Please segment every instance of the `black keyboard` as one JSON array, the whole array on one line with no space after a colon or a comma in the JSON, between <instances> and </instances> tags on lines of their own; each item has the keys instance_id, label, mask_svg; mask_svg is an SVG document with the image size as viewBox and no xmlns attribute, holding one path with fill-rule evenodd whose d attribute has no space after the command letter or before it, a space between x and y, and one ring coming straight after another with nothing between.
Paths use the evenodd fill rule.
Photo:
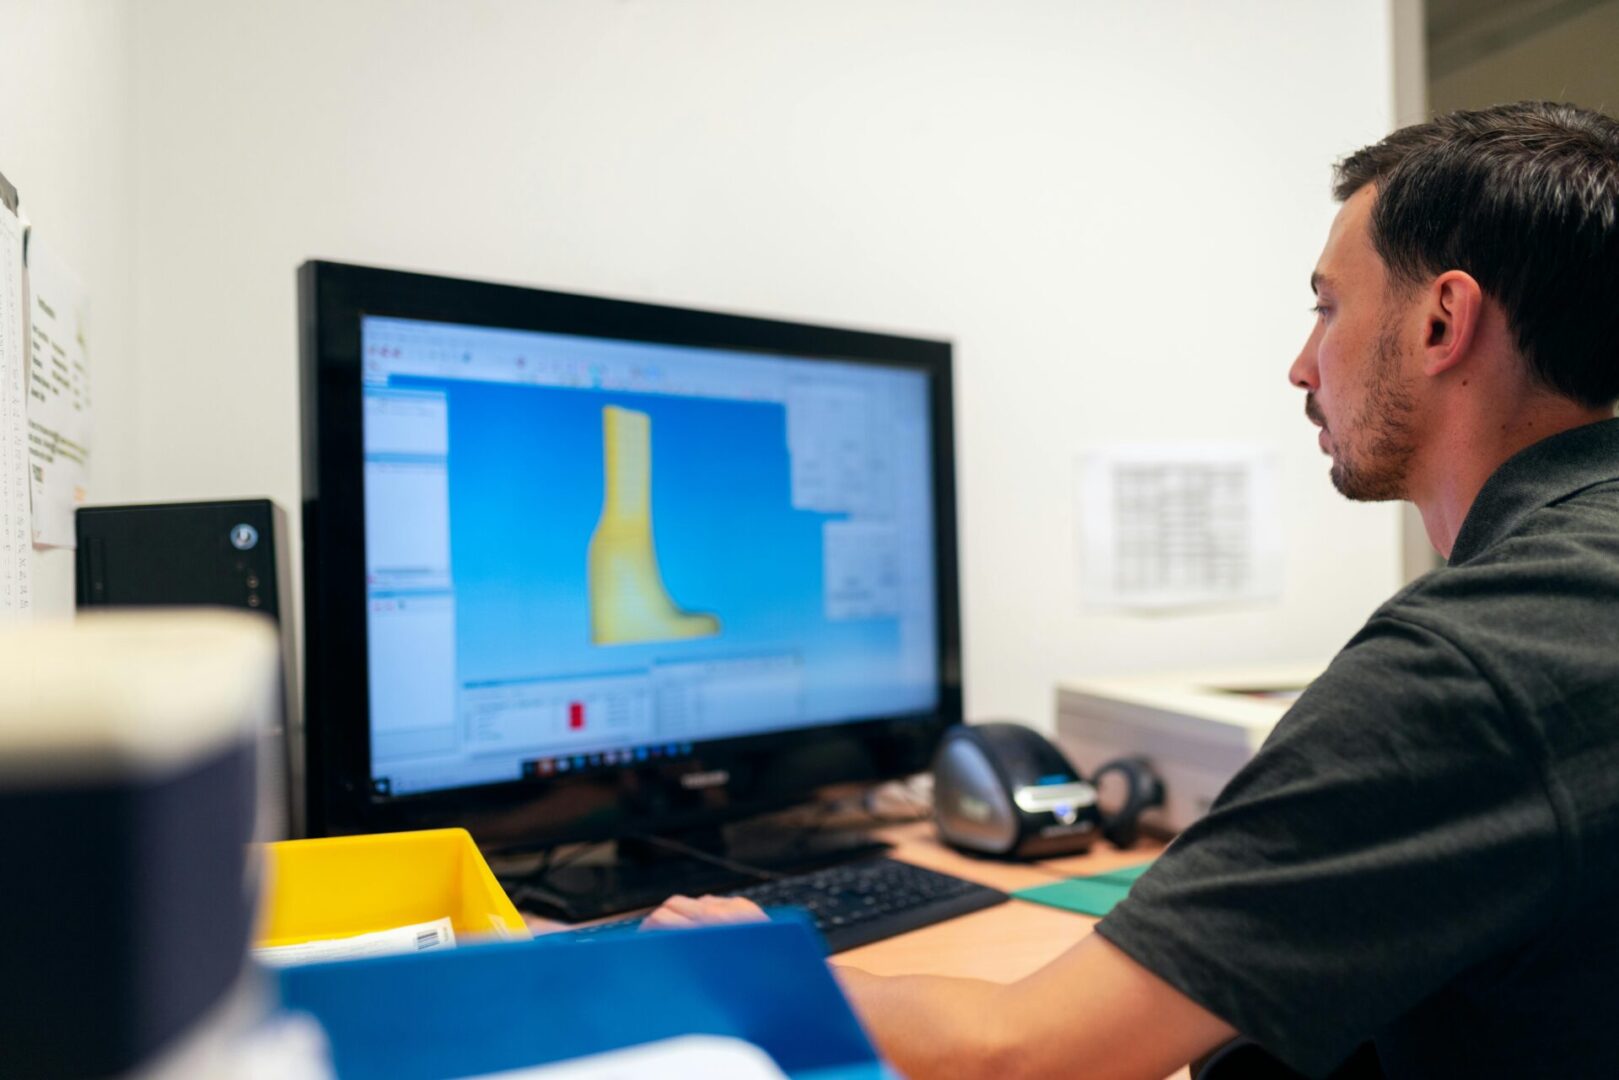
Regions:
<instances>
[{"instance_id":1,"label":"black keyboard","mask_svg":"<svg viewBox=\"0 0 1619 1080\"><path fill-rule=\"evenodd\" d=\"M765 908L798 908L806 911L827 942L829 953L837 953L1005 902L1007 893L951 876L882 857L878 857L769 881L733 891L729 895L745 897ZM562 932L582 938L634 930L640 919L625 919Z\"/></svg>"}]
</instances>

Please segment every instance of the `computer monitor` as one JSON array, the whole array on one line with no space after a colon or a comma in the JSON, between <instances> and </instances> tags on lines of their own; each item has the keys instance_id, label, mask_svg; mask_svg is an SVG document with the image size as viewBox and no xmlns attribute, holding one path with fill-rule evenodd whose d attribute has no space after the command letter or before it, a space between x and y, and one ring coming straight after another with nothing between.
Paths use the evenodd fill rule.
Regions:
<instances>
[{"instance_id":1,"label":"computer monitor","mask_svg":"<svg viewBox=\"0 0 1619 1080\"><path fill-rule=\"evenodd\" d=\"M460 824L490 848L704 833L724 823L805 800L830 784L884 780L924 769L943 730L962 718L951 426L951 349L947 343L314 261L301 268L307 817L312 835Z\"/></svg>"}]
</instances>

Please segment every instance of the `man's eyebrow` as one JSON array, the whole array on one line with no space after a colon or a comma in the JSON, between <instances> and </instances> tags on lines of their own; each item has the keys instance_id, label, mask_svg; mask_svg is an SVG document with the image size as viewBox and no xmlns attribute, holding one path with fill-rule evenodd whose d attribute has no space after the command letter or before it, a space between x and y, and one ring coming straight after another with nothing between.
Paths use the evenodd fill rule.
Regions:
<instances>
[{"instance_id":1,"label":"man's eyebrow","mask_svg":"<svg viewBox=\"0 0 1619 1080\"><path fill-rule=\"evenodd\" d=\"M1327 279L1318 271L1313 271L1310 276L1310 286L1312 293L1318 294L1321 286L1328 283Z\"/></svg>"}]
</instances>

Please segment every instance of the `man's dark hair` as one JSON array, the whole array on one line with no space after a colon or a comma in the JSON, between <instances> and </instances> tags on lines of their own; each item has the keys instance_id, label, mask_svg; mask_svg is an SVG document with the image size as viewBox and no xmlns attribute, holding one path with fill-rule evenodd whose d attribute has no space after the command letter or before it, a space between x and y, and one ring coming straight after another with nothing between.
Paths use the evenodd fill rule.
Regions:
<instances>
[{"instance_id":1,"label":"man's dark hair","mask_svg":"<svg viewBox=\"0 0 1619 1080\"><path fill-rule=\"evenodd\" d=\"M1476 111L1458 111L1398 131L1342 160L1335 169L1334 195L1343 201L1368 184L1376 189L1370 228L1374 245L1396 284L1411 287L1453 268L1472 275L1484 291L1502 305L1521 352L1536 377L1551 390L1586 405L1601 407L1619 401L1619 121L1572 105L1524 101Z\"/></svg>"}]
</instances>

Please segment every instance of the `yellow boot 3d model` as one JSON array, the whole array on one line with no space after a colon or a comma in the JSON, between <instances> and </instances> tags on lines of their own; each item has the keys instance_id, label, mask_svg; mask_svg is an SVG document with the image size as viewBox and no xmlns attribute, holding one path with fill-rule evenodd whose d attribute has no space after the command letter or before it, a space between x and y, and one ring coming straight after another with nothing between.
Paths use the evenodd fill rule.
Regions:
<instances>
[{"instance_id":1,"label":"yellow boot 3d model","mask_svg":"<svg viewBox=\"0 0 1619 1080\"><path fill-rule=\"evenodd\" d=\"M721 624L715 615L688 613L674 603L664 586L654 550L650 505L651 467L650 416L638 411L611 406L603 408L604 464L604 506L589 546L588 569L593 644L607 645L696 638L718 634Z\"/></svg>"}]
</instances>

